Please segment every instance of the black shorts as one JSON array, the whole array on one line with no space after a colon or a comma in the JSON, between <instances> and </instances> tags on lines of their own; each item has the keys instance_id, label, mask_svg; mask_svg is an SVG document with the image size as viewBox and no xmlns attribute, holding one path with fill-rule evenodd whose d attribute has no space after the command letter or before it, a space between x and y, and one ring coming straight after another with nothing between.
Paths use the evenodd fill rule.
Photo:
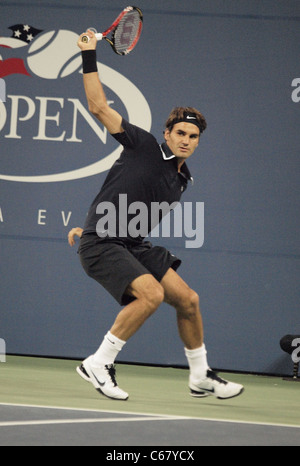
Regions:
<instances>
[{"instance_id":1,"label":"black shorts","mask_svg":"<svg viewBox=\"0 0 300 466\"><path fill-rule=\"evenodd\" d=\"M121 305L127 305L136 298L126 294L126 290L131 283L137 278L145 274L152 274L156 280L160 282L170 267L176 271L182 261L173 255L163 247L154 246L149 242L144 242L131 244L127 242L119 241L106 241L94 235L87 235L82 237L78 253L79 252L81 263L86 273L104 287L116 300Z\"/></svg>"}]
</instances>

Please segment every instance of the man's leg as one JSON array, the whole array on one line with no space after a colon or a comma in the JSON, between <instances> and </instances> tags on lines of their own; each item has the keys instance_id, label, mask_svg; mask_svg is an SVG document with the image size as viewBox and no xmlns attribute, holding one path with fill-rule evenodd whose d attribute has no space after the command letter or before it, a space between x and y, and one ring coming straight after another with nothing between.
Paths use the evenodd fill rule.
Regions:
<instances>
[{"instance_id":1,"label":"man's leg","mask_svg":"<svg viewBox=\"0 0 300 466\"><path fill-rule=\"evenodd\" d=\"M200 311L199 298L198 294L189 287L173 269L169 269L161 282L162 287L164 288L165 302L169 304L176 309L179 334L185 346L185 351L190 367L192 377L197 380L204 379L209 368L207 361L206 352L204 341L204 336L202 316Z\"/></svg>"},{"instance_id":2,"label":"man's leg","mask_svg":"<svg viewBox=\"0 0 300 466\"><path fill-rule=\"evenodd\" d=\"M156 310L163 301L164 297L164 292L162 287L151 274L145 274L134 280L129 286L126 293L136 298L133 302L126 306L118 315L111 329L105 336L102 343L96 353L85 360L81 366L76 369L79 375L89 382L91 382L99 392L111 398L125 400L128 398L128 394L118 387L115 378L115 369L113 365L117 356L129 338L135 334L144 323Z\"/></svg>"},{"instance_id":3,"label":"man's leg","mask_svg":"<svg viewBox=\"0 0 300 466\"><path fill-rule=\"evenodd\" d=\"M161 282L162 287L164 288L165 302L169 304L175 308L177 313L177 320L179 333L181 338L184 343L186 348L192 350L201 347L203 344L203 323L200 311L199 298L198 294L189 287L173 269L169 269Z\"/></svg>"},{"instance_id":4,"label":"man's leg","mask_svg":"<svg viewBox=\"0 0 300 466\"><path fill-rule=\"evenodd\" d=\"M157 282L153 276L149 274L145 274L134 280L129 286L126 291L127 294L136 298L135 300L121 310L116 319L112 327L104 339L100 347L94 355L94 363L98 365L113 364L118 354L126 343L139 329L145 322L157 309L164 300L164 292L162 286Z\"/></svg>"},{"instance_id":5,"label":"man's leg","mask_svg":"<svg viewBox=\"0 0 300 466\"><path fill-rule=\"evenodd\" d=\"M157 280L151 274L147 274L139 277L132 282L127 289L127 294L136 298L133 302L126 306L118 315L110 331L114 335L125 342L134 335L144 323L157 309L164 300L164 290Z\"/></svg>"},{"instance_id":6,"label":"man's leg","mask_svg":"<svg viewBox=\"0 0 300 466\"><path fill-rule=\"evenodd\" d=\"M164 290L165 302L171 305L176 309L179 334L185 345L185 353L187 357L190 369L190 379L189 383L192 397L202 397L206 394L215 396L220 399L228 399L240 395L244 390L241 385L229 382L218 377L209 367L207 362L206 351L203 339L203 326L202 317L200 312L199 299L198 295L184 282L174 270L170 268L160 283Z\"/></svg>"}]
</instances>

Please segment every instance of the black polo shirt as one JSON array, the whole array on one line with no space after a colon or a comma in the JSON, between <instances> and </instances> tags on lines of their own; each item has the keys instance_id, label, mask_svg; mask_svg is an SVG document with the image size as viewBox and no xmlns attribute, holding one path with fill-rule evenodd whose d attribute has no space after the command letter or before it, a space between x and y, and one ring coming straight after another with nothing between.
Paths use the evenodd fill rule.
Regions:
<instances>
[{"instance_id":1,"label":"black polo shirt","mask_svg":"<svg viewBox=\"0 0 300 466\"><path fill-rule=\"evenodd\" d=\"M178 172L177 158L173 154L166 143L160 145L152 134L134 125L123 119L122 124L124 132L112 135L124 148L119 158L111 168L101 189L91 206L84 227L84 235L97 233L97 224L101 217L96 211L100 203L112 203L116 210L116 220L118 225L120 215L119 208L124 209L124 198L120 204L120 194L126 195L127 207L136 202L144 203L150 215L152 202L161 203L166 201L169 205L180 200L183 192L187 189L188 181L193 179L185 162L181 168L181 173ZM121 226L117 225L117 236L126 241L124 237L124 225L120 234ZM128 223L137 214L129 214L122 218L127 218ZM115 235L108 233L107 239L115 239ZM139 236L133 241L142 241L145 237ZM152 230L149 216L149 226L147 234ZM126 238L131 241L132 237L129 231Z\"/></svg>"}]
</instances>

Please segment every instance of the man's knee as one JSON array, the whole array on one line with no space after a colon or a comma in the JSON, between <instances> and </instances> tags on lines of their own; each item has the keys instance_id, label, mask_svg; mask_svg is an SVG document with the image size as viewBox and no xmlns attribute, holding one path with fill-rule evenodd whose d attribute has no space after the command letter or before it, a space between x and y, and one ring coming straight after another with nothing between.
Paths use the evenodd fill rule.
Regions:
<instances>
[{"instance_id":1,"label":"man's knee","mask_svg":"<svg viewBox=\"0 0 300 466\"><path fill-rule=\"evenodd\" d=\"M164 290L162 286L158 283L157 283L145 293L143 297L146 301L150 309L154 310L154 311L163 303L164 299Z\"/></svg>"},{"instance_id":2,"label":"man's knee","mask_svg":"<svg viewBox=\"0 0 300 466\"><path fill-rule=\"evenodd\" d=\"M142 276L140 280L133 282L130 288L130 294L131 294L145 304L145 310L151 314L151 313L155 312L158 307L163 303L164 299L164 289L156 279L150 275Z\"/></svg>"},{"instance_id":3,"label":"man's knee","mask_svg":"<svg viewBox=\"0 0 300 466\"><path fill-rule=\"evenodd\" d=\"M191 289L187 289L178 297L177 302L175 307L182 317L186 318L190 318L194 316L195 314L199 312L199 303L200 299L198 294L193 290Z\"/></svg>"}]
</instances>

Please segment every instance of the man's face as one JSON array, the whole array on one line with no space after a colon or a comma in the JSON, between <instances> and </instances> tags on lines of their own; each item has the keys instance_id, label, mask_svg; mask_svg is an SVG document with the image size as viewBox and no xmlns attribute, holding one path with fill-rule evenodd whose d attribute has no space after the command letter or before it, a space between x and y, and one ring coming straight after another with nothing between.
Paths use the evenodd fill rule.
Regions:
<instances>
[{"instance_id":1,"label":"man's face","mask_svg":"<svg viewBox=\"0 0 300 466\"><path fill-rule=\"evenodd\" d=\"M171 132L168 130L165 131L165 139L167 144L175 156L182 159L187 159L193 154L199 143L200 136L200 132L199 128L195 125L191 123L183 122L175 124Z\"/></svg>"}]
</instances>

